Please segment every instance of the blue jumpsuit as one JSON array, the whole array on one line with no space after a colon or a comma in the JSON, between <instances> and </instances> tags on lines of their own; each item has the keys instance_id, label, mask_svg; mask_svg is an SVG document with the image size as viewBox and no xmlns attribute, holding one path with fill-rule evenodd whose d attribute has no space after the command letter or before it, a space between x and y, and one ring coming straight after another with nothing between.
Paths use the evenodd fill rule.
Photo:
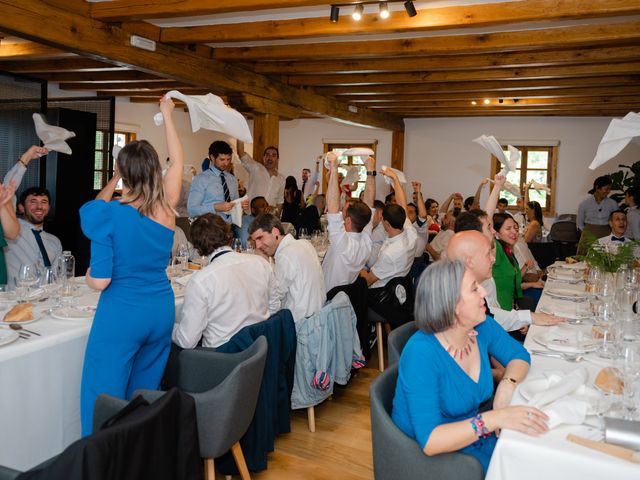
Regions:
<instances>
[{"instance_id":1,"label":"blue jumpsuit","mask_svg":"<svg viewBox=\"0 0 640 480\"><path fill-rule=\"evenodd\" d=\"M95 278L111 278L111 282L101 295L86 348L81 387L81 416L83 437L92 433L93 408L97 395L104 393L128 400L136 389L158 389L168 356L175 313L173 290L165 274L173 239L172 230L139 213L134 207L115 201L94 200L87 203L80 210L82 231L91 241L91 276Z\"/></svg>"}]
</instances>

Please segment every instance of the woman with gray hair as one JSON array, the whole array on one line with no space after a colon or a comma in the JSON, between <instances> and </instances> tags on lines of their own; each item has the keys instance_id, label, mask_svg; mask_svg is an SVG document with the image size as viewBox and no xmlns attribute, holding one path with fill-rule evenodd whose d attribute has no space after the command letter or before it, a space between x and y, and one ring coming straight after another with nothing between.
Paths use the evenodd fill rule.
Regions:
<instances>
[{"instance_id":1,"label":"woman with gray hair","mask_svg":"<svg viewBox=\"0 0 640 480\"><path fill-rule=\"evenodd\" d=\"M475 281L472 273L466 271L461 261L441 260L429 266L420 279L415 298L415 320L419 329L408 341L402 353L399 365L399 373L393 405L392 417L397 426L407 435L415 439L426 455L457 451L474 456L482 464L485 474L496 442L496 434L504 427L533 435L539 435L547 431L547 416L536 408L527 406L509 406L515 388L525 377L529 369L530 356L524 348L507 334L487 313L484 300L485 290ZM479 413L479 406L492 396L493 386L489 354L507 367L496 391L492 410Z\"/></svg>"}]
</instances>

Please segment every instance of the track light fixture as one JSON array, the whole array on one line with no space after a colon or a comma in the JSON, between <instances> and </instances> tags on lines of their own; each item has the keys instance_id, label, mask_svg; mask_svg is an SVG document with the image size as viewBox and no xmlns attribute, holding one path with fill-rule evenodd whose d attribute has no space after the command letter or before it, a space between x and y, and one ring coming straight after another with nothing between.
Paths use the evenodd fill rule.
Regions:
<instances>
[{"instance_id":1,"label":"track light fixture","mask_svg":"<svg viewBox=\"0 0 640 480\"><path fill-rule=\"evenodd\" d=\"M352 18L357 21L361 20L364 8L363 4L356 4L354 8L354 10L352 14Z\"/></svg>"},{"instance_id":2,"label":"track light fixture","mask_svg":"<svg viewBox=\"0 0 640 480\"><path fill-rule=\"evenodd\" d=\"M404 2L404 6L407 13L409 17L413 17L417 15L417 12L412 0L408 0Z\"/></svg>"},{"instance_id":3,"label":"track light fixture","mask_svg":"<svg viewBox=\"0 0 640 480\"><path fill-rule=\"evenodd\" d=\"M339 19L339 10L340 10L338 6L333 5L331 6L330 21L333 23L337 23Z\"/></svg>"},{"instance_id":4,"label":"track light fixture","mask_svg":"<svg viewBox=\"0 0 640 480\"><path fill-rule=\"evenodd\" d=\"M413 17L417 15L417 11L412 0L386 0L388 1L373 0L369 1L363 1L348 3L343 3L331 4L330 17L329 16L330 22L335 23L339 22L339 14L340 7L354 7L352 18L356 21L361 20L364 10L364 5L378 5L379 18L386 19L390 17L389 3L403 3L405 9L409 17Z\"/></svg>"}]
</instances>

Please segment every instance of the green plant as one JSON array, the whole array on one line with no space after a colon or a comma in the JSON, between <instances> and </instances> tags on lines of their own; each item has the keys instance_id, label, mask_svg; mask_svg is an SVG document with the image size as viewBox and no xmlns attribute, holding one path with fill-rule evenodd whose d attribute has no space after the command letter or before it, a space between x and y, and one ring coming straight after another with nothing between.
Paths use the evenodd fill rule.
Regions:
<instances>
[{"instance_id":1,"label":"green plant","mask_svg":"<svg viewBox=\"0 0 640 480\"><path fill-rule=\"evenodd\" d=\"M615 245L601 245L596 237L590 232L585 232L579 246L588 252L580 258L588 264L605 272L614 273L624 266L631 266L635 264L635 249L640 246L640 242L636 241L627 242L623 244Z\"/></svg>"},{"instance_id":2,"label":"green plant","mask_svg":"<svg viewBox=\"0 0 640 480\"><path fill-rule=\"evenodd\" d=\"M609 174L612 180L612 190L616 192L611 195L612 199L619 203L623 200L625 190L632 187L640 188L640 160L632 164L631 166L622 164L618 165L621 169L616 172Z\"/></svg>"}]
</instances>

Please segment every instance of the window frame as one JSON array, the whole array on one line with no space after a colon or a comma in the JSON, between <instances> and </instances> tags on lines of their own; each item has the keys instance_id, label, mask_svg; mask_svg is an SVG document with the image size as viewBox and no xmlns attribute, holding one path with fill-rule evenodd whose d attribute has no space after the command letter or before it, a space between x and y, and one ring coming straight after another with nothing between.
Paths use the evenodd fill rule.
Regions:
<instances>
[{"instance_id":1,"label":"window frame","mask_svg":"<svg viewBox=\"0 0 640 480\"><path fill-rule=\"evenodd\" d=\"M100 133L102 136L102 144L101 148L94 148L94 171L93 181L94 191L99 191L107 184L113 173L114 167L110 160L111 152L109 152L109 144L115 145L115 139L117 135L125 135L125 145L131 141L135 140L137 136L136 132L118 131L114 131L113 143L109 141L109 131L97 130L96 134ZM97 188L95 176L97 172L102 174L102 179L100 188ZM101 168L96 168L97 156L98 152L102 154L102 163Z\"/></svg>"},{"instance_id":2,"label":"window frame","mask_svg":"<svg viewBox=\"0 0 640 480\"><path fill-rule=\"evenodd\" d=\"M369 148L374 151L374 157L377 152L377 141L372 142L361 143L349 142L324 142L324 152L325 154L335 149L364 148ZM328 172L326 168L322 168L322 180L323 192L327 192ZM349 157L347 164L341 163L340 166L345 166L343 165L352 166L352 165L361 166L352 163L354 157ZM366 179L364 180L358 180L357 184L366 184ZM351 191L352 198L355 198L355 194L358 190L357 187L352 193Z\"/></svg>"},{"instance_id":3,"label":"window frame","mask_svg":"<svg viewBox=\"0 0 640 480\"><path fill-rule=\"evenodd\" d=\"M538 151L545 150L549 152L548 163L546 170L547 174L547 184L551 191L547 198L548 199L546 207L542 208L544 216L552 217L556 216L556 210L555 206L556 196L557 169L558 157L558 145L512 145L521 152L520 183L520 189L526 181L528 171L544 171L545 169L534 168L529 169L527 164L528 160L528 155L530 151ZM491 155L491 179L502 169L502 165L494 155ZM508 205L507 210L515 212L518 208L513 205ZM524 191L521 191L524 199ZM506 146L502 147L506 150Z\"/></svg>"}]
</instances>

